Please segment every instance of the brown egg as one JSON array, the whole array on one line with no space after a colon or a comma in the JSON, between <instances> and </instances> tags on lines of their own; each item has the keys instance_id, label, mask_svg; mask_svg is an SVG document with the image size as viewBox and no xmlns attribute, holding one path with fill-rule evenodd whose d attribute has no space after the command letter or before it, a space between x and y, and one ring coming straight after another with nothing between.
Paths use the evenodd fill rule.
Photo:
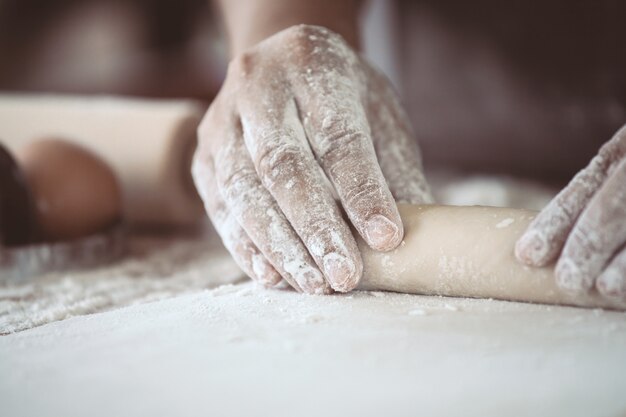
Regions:
<instances>
[{"instance_id":1,"label":"brown egg","mask_svg":"<svg viewBox=\"0 0 626 417\"><path fill-rule=\"evenodd\" d=\"M29 184L36 203L37 213L44 238L52 241L76 238L92 234L106 229L121 219L122 201L121 190L114 173L106 163L90 151L78 145L57 139L45 139L29 143L15 154Z\"/></svg>"}]
</instances>

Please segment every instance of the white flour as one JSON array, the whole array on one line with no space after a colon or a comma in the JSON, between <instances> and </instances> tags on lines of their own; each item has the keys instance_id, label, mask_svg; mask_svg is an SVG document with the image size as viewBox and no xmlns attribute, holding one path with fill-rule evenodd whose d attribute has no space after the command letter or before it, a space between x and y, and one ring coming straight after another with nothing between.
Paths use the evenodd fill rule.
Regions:
<instances>
[{"instance_id":1,"label":"white flour","mask_svg":"<svg viewBox=\"0 0 626 417\"><path fill-rule=\"evenodd\" d=\"M183 238L176 240L152 238L135 238L131 240L131 253L127 259L116 264L90 271L79 271L49 274L19 285L0 286L0 334L4 334L19 331L75 316L113 309L123 306L157 300L238 281L243 278L241 272L215 239Z\"/></svg>"},{"instance_id":2,"label":"white flour","mask_svg":"<svg viewBox=\"0 0 626 417\"><path fill-rule=\"evenodd\" d=\"M400 294L357 292L349 295L309 296L290 291L262 290L250 282L71 319L0 338L0 402L6 416L203 416L258 415L289 416L366 416L397 415L514 417L534 415L580 417L621 416L626 410L626 322L624 313L544 306L487 300L453 299Z\"/></svg>"}]
</instances>

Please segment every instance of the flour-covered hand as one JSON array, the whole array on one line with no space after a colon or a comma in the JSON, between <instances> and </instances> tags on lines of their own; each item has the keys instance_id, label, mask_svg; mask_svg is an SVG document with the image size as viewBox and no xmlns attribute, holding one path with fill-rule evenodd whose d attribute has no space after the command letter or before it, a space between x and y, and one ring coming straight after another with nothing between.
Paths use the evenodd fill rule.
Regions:
<instances>
[{"instance_id":1,"label":"flour-covered hand","mask_svg":"<svg viewBox=\"0 0 626 417\"><path fill-rule=\"evenodd\" d=\"M403 227L394 199L416 203L430 202L431 198L421 170L420 155L409 124L389 83L366 63L340 36L322 27L299 25L275 34L232 60L222 89L208 111L199 129L199 145L193 164L194 180L209 215L228 250L247 274L268 286L278 283L282 277L296 289L309 293L323 293L352 290L362 275L362 261L348 222L374 250L393 250L403 239ZM349 219L343 219L341 208ZM336 203L333 192L340 198Z\"/></svg>"},{"instance_id":2,"label":"flour-covered hand","mask_svg":"<svg viewBox=\"0 0 626 417\"><path fill-rule=\"evenodd\" d=\"M556 278L561 288L582 292L596 288L600 294L609 297L626 297L626 125L608 142L603 146L587 167L577 174L567 187L561 191L537 217L517 243L516 252L518 259L531 266L547 265L558 257L556 268Z\"/></svg>"}]
</instances>

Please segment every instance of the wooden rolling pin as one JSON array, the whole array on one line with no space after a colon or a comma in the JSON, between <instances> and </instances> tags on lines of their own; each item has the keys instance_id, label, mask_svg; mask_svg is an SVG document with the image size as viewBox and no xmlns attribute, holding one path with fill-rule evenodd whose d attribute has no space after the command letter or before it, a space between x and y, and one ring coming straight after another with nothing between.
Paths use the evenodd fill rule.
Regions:
<instances>
[{"instance_id":1,"label":"wooden rolling pin","mask_svg":"<svg viewBox=\"0 0 626 417\"><path fill-rule=\"evenodd\" d=\"M191 160L196 144L196 129L206 108L198 102L187 100L146 100L99 96L17 95L0 95L0 141L12 151L33 140L54 137L78 143L100 155L115 171L122 185L126 219L135 224L190 225L204 218L204 211L192 181L190 171Z\"/></svg>"}]
</instances>

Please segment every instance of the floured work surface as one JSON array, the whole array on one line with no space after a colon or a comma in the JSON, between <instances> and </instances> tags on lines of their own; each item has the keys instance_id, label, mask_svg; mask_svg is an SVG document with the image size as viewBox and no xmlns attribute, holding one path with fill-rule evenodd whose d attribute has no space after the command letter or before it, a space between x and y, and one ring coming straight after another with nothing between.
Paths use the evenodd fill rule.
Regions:
<instances>
[{"instance_id":1,"label":"floured work surface","mask_svg":"<svg viewBox=\"0 0 626 417\"><path fill-rule=\"evenodd\" d=\"M244 280L241 272L214 234L209 233L205 236L178 236L174 237L160 236L132 236L129 241L129 253L123 260L96 268L58 272L21 279L0 280L0 335L21 331L71 317L104 311L144 302L153 301Z\"/></svg>"},{"instance_id":2,"label":"floured work surface","mask_svg":"<svg viewBox=\"0 0 626 417\"><path fill-rule=\"evenodd\" d=\"M0 338L0 399L5 416L58 416L285 415L369 415L564 416L623 416L626 412L626 313L495 301L365 292L329 297L305 296L290 291L262 290L245 283L87 316L77 317Z\"/></svg>"}]
</instances>

